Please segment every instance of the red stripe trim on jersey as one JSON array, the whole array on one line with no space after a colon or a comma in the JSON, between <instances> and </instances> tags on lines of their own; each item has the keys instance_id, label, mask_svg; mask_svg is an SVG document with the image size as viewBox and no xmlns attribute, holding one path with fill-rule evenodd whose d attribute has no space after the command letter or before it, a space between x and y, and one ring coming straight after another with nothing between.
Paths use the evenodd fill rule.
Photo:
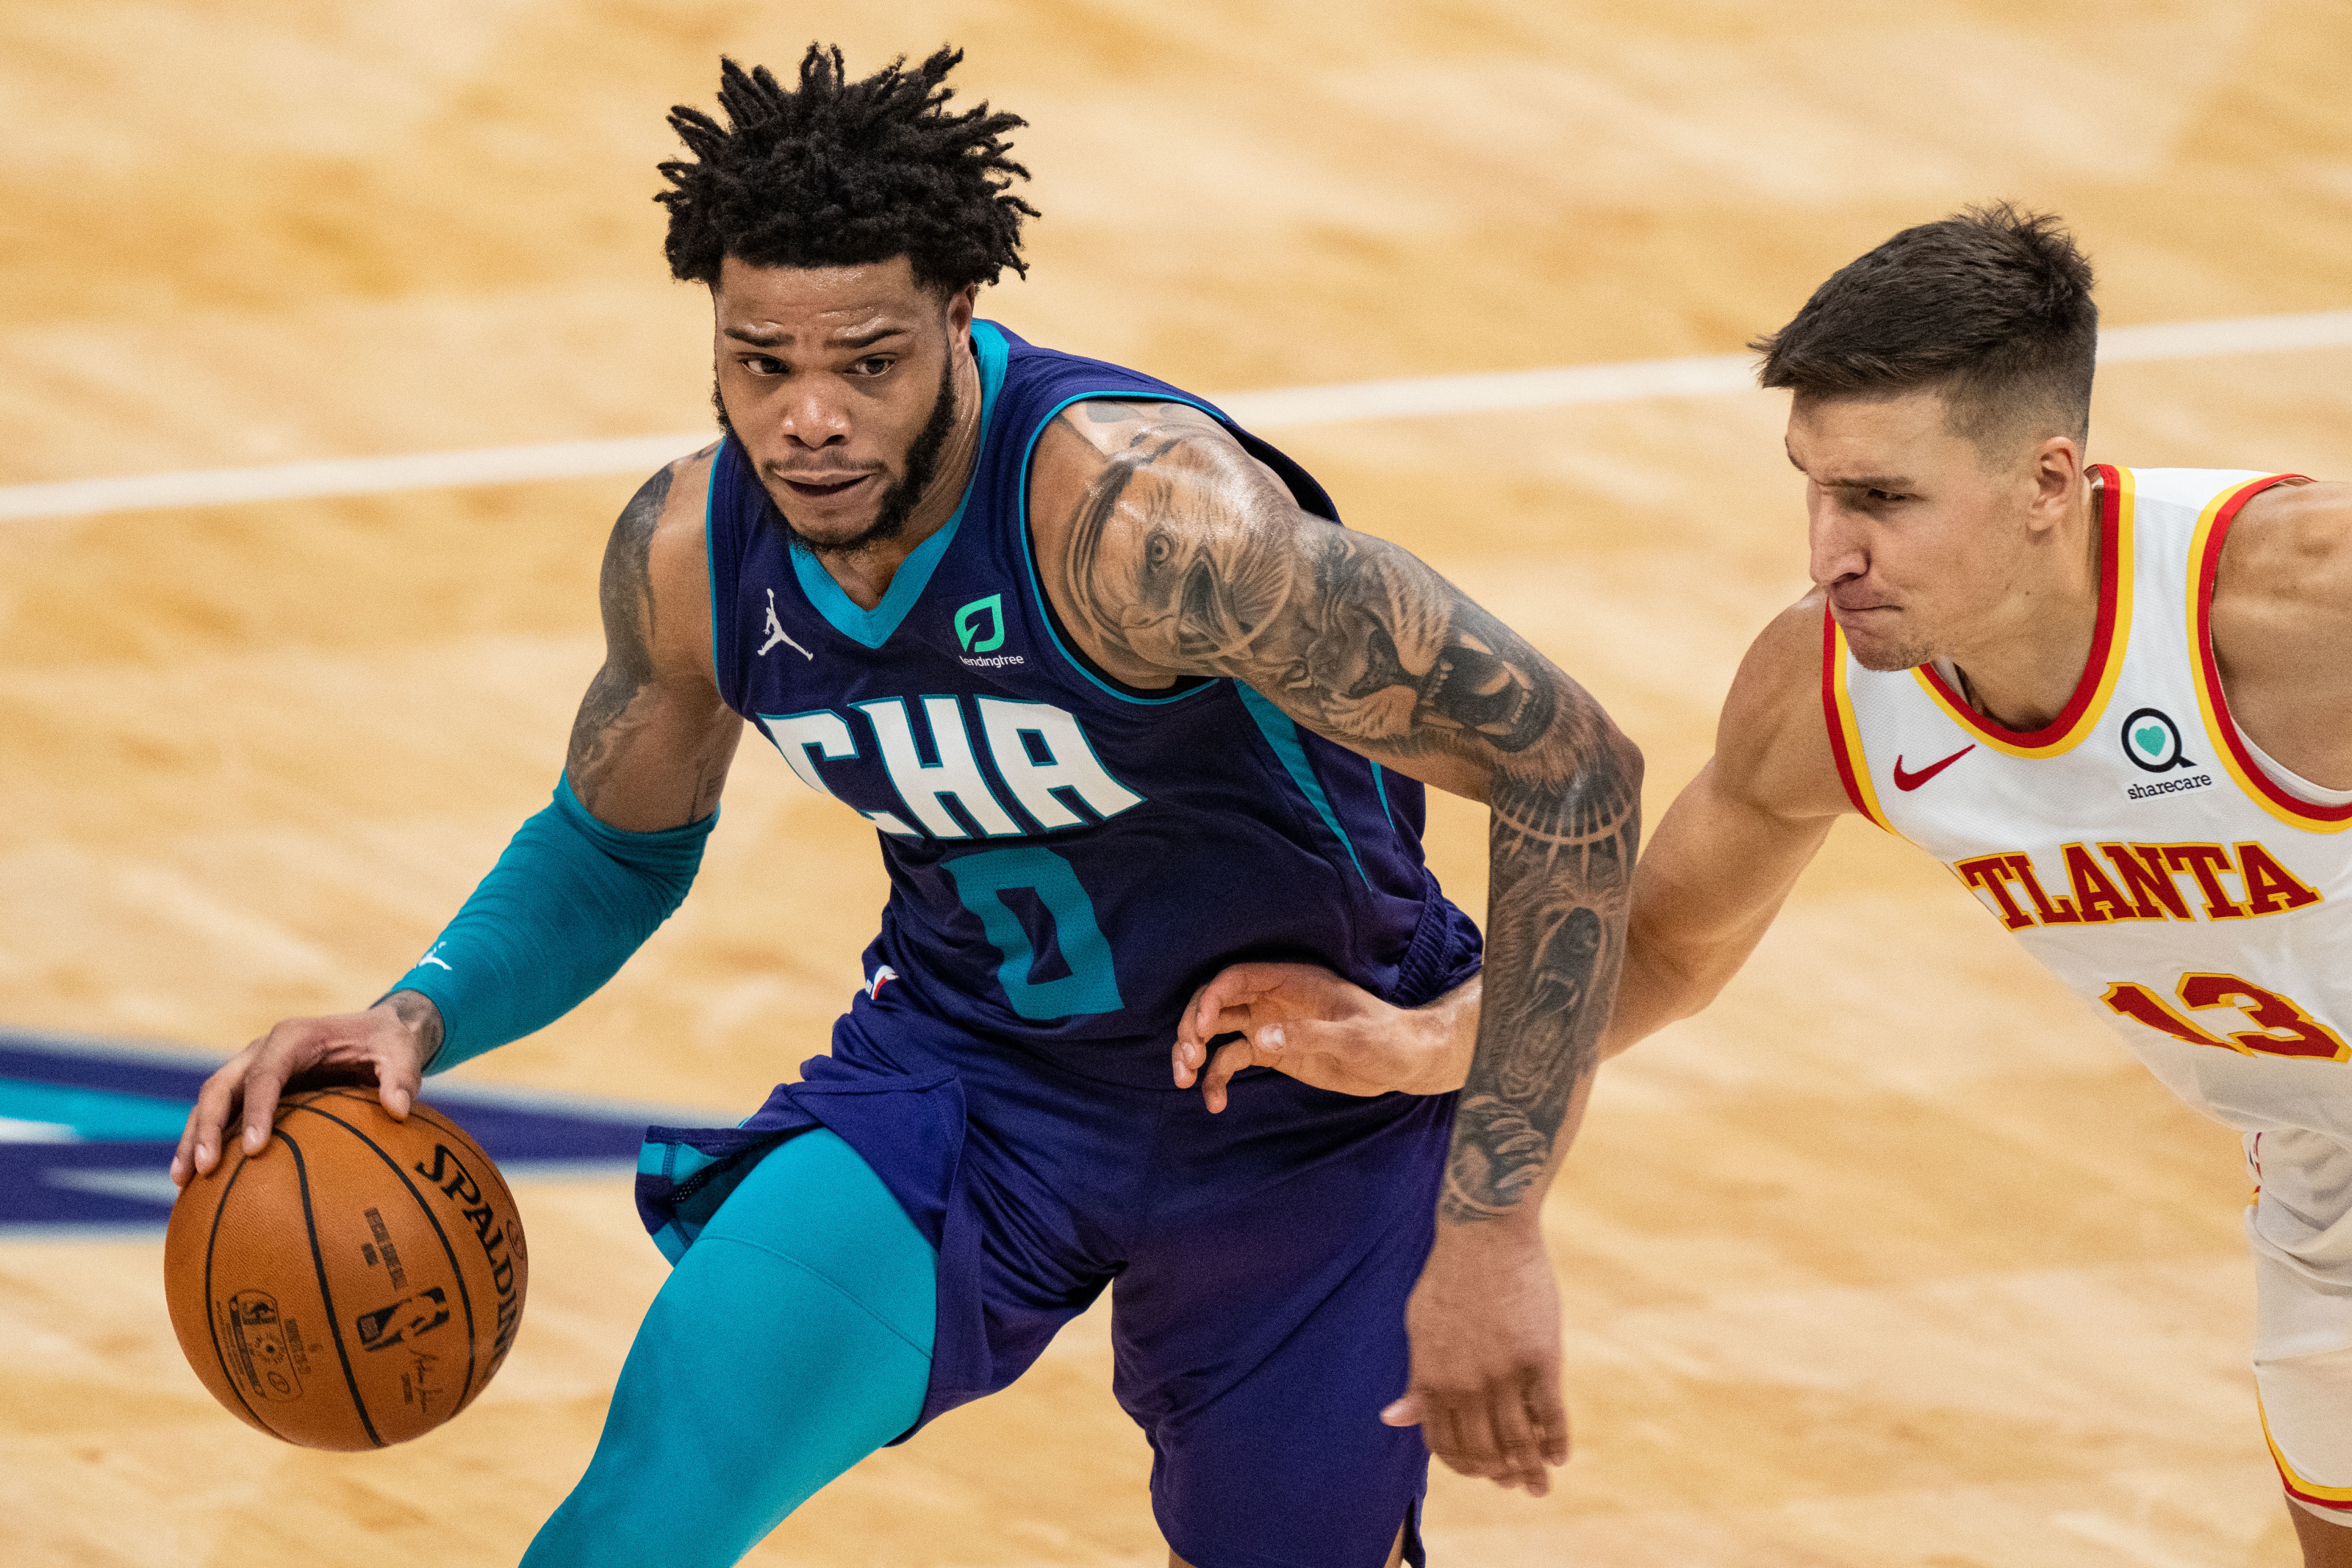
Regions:
<instances>
[{"instance_id":1,"label":"red stripe trim on jersey","mask_svg":"<svg viewBox=\"0 0 2352 1568\"><path fill-rule=\"evenodd\" d=\"M2065 707L2046 727L2032 732L2014 732L1986 718L1947 683L1932 664L1922 664L1914 672L1922 685L1952 718L1990 746L2011 755L2036 758L2061 754L2083 739L2119 674L2126 638L2118 638L2118 626L2127 629L2129 617L2126 610L2131 583L2130 539L2124 526L2124 509L2129 488L2127 476L2112 465L2099 465L2093 469L2101 478L2100 507L2101 548L2097 608L2093 641L2082 675Z\"/></svg>"},{"instance_id":2,"label":"red stripe trim on jersey","mask_svg":"<svg viewBox=\"0 0 2352 1568\"><path fill-rule=\"evenodd\" d=\"M1826 728L1835 766L1847 797L1860 814L1885 831L1894 831L1877 807L1868 777L1857 725L1853 716L1844 676L1847 650L1841 632L1825 601L1822 656L1822 697Z\"/></svg>"},{"instance_id":3,"label":"red stripe trim on jersey","mask_svg":"<svg viewBox=\"0 0 2352 1568\"><path fill-rule=\"evenodd\" d=\"M2268 1426L2267 1413L2257 1392L2257 1410L2266 1444L2285 1491L2298 1501L2333 1512L2352 1512L2352 1488L2323 1486L2299 1475L2287 1461Z\"/></svg>"},{"instance_id":4,"label":"red stripe trim on jersey","mask_svg":"<svg viewBox=\"0 0 2352 1568\"><path fill-rule=\"evenodd\" d=\"M2200 524L2191 551L2191 645L2196 662L2200 699L2208 733L2222 752L2224 762L2241 788L2273 814L2291 825L2311 831L2336 831L2352 824L2352 804L2327 806L2304 800L2279 787L2251 754L2230 711L2211 640L2211 607L2221 559L2230 528L2244 505L2262 491L2303 476L2281 474L2251 481L2217 497Z\"/></svg>"}]
</instances>

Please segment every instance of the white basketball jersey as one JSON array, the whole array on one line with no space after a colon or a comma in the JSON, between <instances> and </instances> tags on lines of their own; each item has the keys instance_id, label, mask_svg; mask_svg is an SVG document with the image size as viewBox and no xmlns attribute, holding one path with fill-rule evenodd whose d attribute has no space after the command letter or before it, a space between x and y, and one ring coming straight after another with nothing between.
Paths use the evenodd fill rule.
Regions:
<instances>
[{"instance_id":1,"label":"white basketball jersey","mask_svg":"<svg viewBox=\"0 0 2352 1568\"><path fill-rule=\"evenodd\" d=\"M2211 651L2209 612L2217 563L2234 514L2252 495L2289 476L2103 467L2101 585L2092 653L2072 701L2047 728L2010 732L1977 713L1936 668L1881 674L1860 667L1826 614L1822 698L1841 775L1857 810L1935 855L2053 971L2095 1004L2157 1075L2188 1103L2250 1134L2304 1131L2352 1141L2352 807L2311 804L2268 776L2231 718Z\"/></svg>"}]
</instances>

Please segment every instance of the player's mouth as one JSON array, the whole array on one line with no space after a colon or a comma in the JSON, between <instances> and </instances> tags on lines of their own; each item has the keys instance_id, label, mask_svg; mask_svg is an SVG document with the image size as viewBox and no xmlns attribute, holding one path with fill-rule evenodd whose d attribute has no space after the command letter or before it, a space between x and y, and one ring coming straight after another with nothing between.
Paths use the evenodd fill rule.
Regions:
<instances>
[{"instance_id":1,"label":"player's mouth","mask_svg":"<svg viewBox=\"0 0 2352 1568\"><path fill-rule=\"evenodd\" d=\"M782 475L776 476L788 490L797 497L812 500L826 499L845 495L874 476L871 472L840 476L815 476L802 477Z\"/></svg>"},{"instance_id":2,"label":"player's mouth","mask_svg":"<svg viewBox=\"0 0 2352 1568\"><path fill-rule=\"evenodd\" d=\"M1829 596L1832 609L1842 623L1849 618L1868 614L1896 612L1898 606L1880 601L1846 601L1833 592Z\"/></svg>"}]
</instances>

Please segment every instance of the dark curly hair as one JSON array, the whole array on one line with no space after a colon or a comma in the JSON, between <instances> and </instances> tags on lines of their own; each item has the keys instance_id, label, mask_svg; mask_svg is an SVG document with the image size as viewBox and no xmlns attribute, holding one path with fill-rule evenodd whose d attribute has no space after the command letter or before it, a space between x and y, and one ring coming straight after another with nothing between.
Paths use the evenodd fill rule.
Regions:
<instances>
[{"instance_id":1,"label":"dark curly hair","mask_svg":"<svg viewBox=\"0 0 2352 1568\"><path fill-rule=\"evenodd\" d=\"M2058 217L1995 203L1902 231L1832 276L1784 328L1748 345L1765 356L1759 373L1762 385L1813 395L1864 395L1933 388L1948 396L1953 430L1986 447L2031 431L2086 438L2097 339L2093 269Z\"/></svg>"},{"instance_id":2,"label":"dark curly hair","mask_svg":"<svg viewBox=\"0 0 2352 1568\"><path fill-rule=\"evenodd\" d=\"M944 110L953 90L940 85L963 55L945 47L908 72L902 57L861 81L848 80L841 50L813 44L801 62L798 91L785 91L765 67L747 71L722 57L719 102L727 125L688 106L674 107L668 119L692 157L658 165L672 188L654 198L669 209L666 253L675 277L715 285L724 256L760 267L850 267L907 255L918 281L942 293L996 280L1007 267L1026 276L1019 250L1022 220L1040 214L1008 188L1029 172L1009 158L1004 133L1027 122L982 106L959 114Z\"/></svg>"}]
</instances>

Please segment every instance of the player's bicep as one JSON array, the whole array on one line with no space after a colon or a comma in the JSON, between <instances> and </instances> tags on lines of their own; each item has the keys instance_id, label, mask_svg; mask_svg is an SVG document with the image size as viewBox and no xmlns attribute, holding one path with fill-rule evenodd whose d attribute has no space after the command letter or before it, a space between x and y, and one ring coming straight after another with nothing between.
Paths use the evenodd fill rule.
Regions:
<instances>
[{"instance_id":1,"label":"player's bicep","mask_svg":"<svg viewBox=\"0 0 2352 1568\"><path fill-rule=\"evenodd\" d=\"M1517 632L1408 551L1376 538L1303 517L1282 537L1260 538L1262 577L1286 576L1292 591L1225 672L1248 682L1299 724L1426 784L1496 806L1498 788L1557 794L1597 763L1615 759L1637 781L1638 761L1592 695Z\"/></svg>"},{"instance_id":2,"label":"player's bicep","mask_svg":"<svg viewBox=\"0 0 2352 1568\"><path fill-rule=\"evenodd\" d=\"M1636 874L1635 921L1654 936L1708 943L1761 931L1825 840L1837 816L1851 809L1837 778L1820 699L1821 605L1811 597L1774 621L1749 649L1727 698L1717 729L1717 752L1672 805L1654 833Z\"/></svg>"},{"instance_id":3,"label":"player's bicep","mask_svg":"<svg viewBox=\"0 0 2352 1568\"><path fill-rule=\"evenodd\" d=\"M1591 695L1501 622L1402 548L1306 514L1269 471L1204 415L1182 406L1120 404L1062 435L1088 468L1053 522L1055 602L1087 647L1122 676L1226 676L1251 685L1299 725L1429 784L1488 803L1498 773L1550 790L1564 784L1586 757L1631 758Z\"/></svg>"},{"instance_id":4,"label":"player's bicep","mask_svg":"<svg viewBox=\"0 0 2352 1568\"><path fill-rule=\"evenodd\" d=\"M574 793L598 820L631 831L655 831L701 819L714 808L740 734L740 723L719 698L711 664L707 555L698 517L709 465L706 454L669 465L648 479L623 510L609 538L600 575L600 600L606 641L605 655L575 716L565 768Z\"/></svg>"},{"instance_id":5,"label":"player's bicep","mask_svg":"<svg viewBox=\"0 0 2352 1568\"><path fill-rule=\"evenodd\" d=\"M1802 871L1818 852L1835 819L1831 815L1792 816L1771 810L1726 789L1713 758L1670 805L1653 835L1635 873L1635 922L1650 935L1703 943L1718 942L1769 923Z\"/></svg>"}]
</instances>

